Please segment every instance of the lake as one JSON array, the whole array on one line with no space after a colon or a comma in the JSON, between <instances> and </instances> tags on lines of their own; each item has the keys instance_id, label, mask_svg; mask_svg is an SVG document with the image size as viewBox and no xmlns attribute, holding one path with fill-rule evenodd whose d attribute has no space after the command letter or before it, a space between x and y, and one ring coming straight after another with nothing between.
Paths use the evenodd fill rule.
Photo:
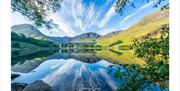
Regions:
<instances>
[{"instance_id":1,"label":"lake","mask_svg":"<svg viewBox=\"0 0 180 91\"><path fill-rule=\"evenodd\" d=\"M132 62L126 61L117 57L122 56L123 56L123 53L118 51L112 50L91 50L88 49L84 50L58 50L60 51L54 53L47 51L37 52L39 53L29 55L12 58L12 73L16 73L22 75L12 80L12 83L32 83L37 80L42 80L46 83L50 85L52 87L53 91L113 91L117 89L121 82L121 80L117 78L115 78L114 73L115 72L108 73L109 69L109 65L124 64L130 63L134 63L134 62ZM158 87L155 88L155 90L158 91ZM140 62L136 62L135 63L139 63Z\"/></svg>"}]
</instances>

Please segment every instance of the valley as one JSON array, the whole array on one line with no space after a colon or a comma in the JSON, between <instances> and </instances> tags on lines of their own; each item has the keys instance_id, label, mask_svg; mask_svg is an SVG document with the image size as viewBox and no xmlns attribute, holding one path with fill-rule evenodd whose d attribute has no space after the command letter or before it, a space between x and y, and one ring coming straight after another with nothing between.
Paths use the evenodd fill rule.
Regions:
<instances>
[{"instance_id":1,"label":"valley","mask_svg":"<svg viewBox=\"0 0 180 91\"><path fill-rule=\"evenodd\" d=\"M125 60L131 62L131 61L135 61L139 62L144 60L133 55L134 53L132 49L131 51L131 43L132 45L134 39L140 39L145 38L146 35L150 34L153 36L158 36L159 32L158 30L162 25L167 24L168 24L168 10L160 11L161 10L154 12L151 14L145 17L138 22L132 26L125 30L121 30L113 33L110 33L104 36L91 32L82 34L77 36L71 37L53 37L47 36L42 33L37 29L31 25L28 24L16 25L12 27L12 32L16 33L19 35L23 34L25 37L29 37L40 41L50 41L49 43L51 44L51 42L55 44L57 50L62 49L96 49L115 50L119 52L123 52L123 55L118 57L120 58L118 59ZM27 51L20 54L27 55L43 50L47 50L51 48L40 47L30 43L31 44L21 42L17 42L21 45L21 50L25 50ZM13 52L17 51L20 49L16 48L12 48ZM16 39L15 41L12 41L13 44L17 43ZM137 64L144 64L144 62L141 62ZM102 53L98 53L104 55L103 51ZM31 51L27 50L30 49ZM24 49L23 47L24 45Z\"/></svg>"},{"instance_id":2,"label":"valley","mask_svg":"<svg viewBox=\"0 0 180 91\"><path fill-rule=\"evenodd\" d=\"M83 88L81 87L87 87L94 88L99 87L108 91L113 91L119 87L121 80L117 78L124 74L118 73L119 72L126 72L125 69L132 71L131 67L133 68L133 72L130 72L130 76L126 78L131 77L131 73L136 73L135 68L139 72L147 72L146 66L149 65L153 68L148 60L144 55L138 55L138 52L146 52L146 48L142 51L140 47L145 41L151 41L144 44L156 42L161 42L163 38L162 35L161 27L169 24L168 16L169 18L169 9L156 11L146 16L130 27L124 30L114 31L116 32L109 33L103 36L99 34L92 32L88 32L75 36L71 37L67 36L61 37L48 36L42 33L36 28L32 25L28 24L24 24L16 25L12 26L11 36L11 44L12 54L11 61L12 59L11 66L12 74L17 74L20 76L12 79L12 84L16 86L19 83L31 84L32 83L41 80L46 83L50 85L54 91L62 91L68 88L72 90L78 90ZM162 89L165 91L168 89L160 87L158 82L150 80L153 90L157 89ZM160 52L152 51L158 55L152 58L156 59L161 58L162 55L166 55L168 54L158 54L159 53L163 53L161 49ZM132 79L138 75L136 74L132 74ZM65 83L60 83L64 81L69 85L65 86ZM153 49L147 49L148 52L154 50ZM168 82L169 81L164 82L166 87ZM163 63L161 63L163 67L161 69L165 68ZM115 70L111 70L116 66ZM141 76L146 73L142 73ZM139 80L144 82L144 80ZM151 69L158 68L156 67ZM137 43L137 45L134 44ZM135 82L135 80L132 81ZM158 90L156 91L162 91Z\"/></svg>"}]
</instances>

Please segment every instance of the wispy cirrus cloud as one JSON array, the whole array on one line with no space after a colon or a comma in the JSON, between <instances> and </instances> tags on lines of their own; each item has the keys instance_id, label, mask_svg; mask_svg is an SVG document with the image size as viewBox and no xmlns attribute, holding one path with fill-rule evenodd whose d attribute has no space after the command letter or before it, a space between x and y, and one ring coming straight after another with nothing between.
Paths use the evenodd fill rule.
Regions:
<instances>
[{"instance_id":1,"label":"wispy cirrus cloud","mask_svg":"<svg viewBox=\"0 0 180 91\"><path fill-rule=\"evenodd\" d=\"M109 10L105 15L103 19L102 20L101 22L100 20L99 27L99 28L103 28L111 19L115 14L116 16L115 8L114 7L116 6L112 6Z\"/></svg>"},{"instance_id":2,"label":"wispy cirrus cloud","mask_svg":"<svg viewBox=\"0 0 180 91\"><path fill-rule=\"evenodd\" d=\"M115 14L114 6L113 6L108 10L106 10L107 7L113 5L111 4L113 0L107 0L104 4L103 2L102 6L97 6L96 4L98 3L94 2L89 2L89 4L86 4L82 1L84 0L66 0L64 1L63 1L61 10L62 11L58 12L59 18L63 19L62 20L56 19L55 21L59 20L58 21L60 26L64 26L63 27L59 27L60 31L62 31L66 33L66 31L70 33L69 35L77 35L77 34L73 32L83 33L95 26L103 28L101 27L103 27L108 23ZM104 13L105 15L102 14ZM70 30L67 30L68 29Z\"/></svg>"},{"instance_id":3,"label":"wispy cirrus cloud","mask_svg":"<svg viewBox=\"0 0 180 91\"><path fill-rule=\"evenodd\" d=\"M127 16L121 21L120 20L119 25L122 24L129 19L137 14L138 13L133 13Z\"/></svg>"},{"instance_id":4,"label":"wispy cirrus cloud","mask_svg":"<svg viewBox=\"0 0 180 91\"><path fill-rule=\"evenodd\" d=\"M58 15L53 15L52 14L51 19L53 19L53 22L57 24L58 24L58 26L57 30L60 31L61 34L58 36L72 36L76 35L76 33L70 25L70 24L67 23L66 20L62 19L63 18L56 16Z\"/></svg>"},{"instance_id":5,"label":"wispy cirrus cloud","mask_svg":"<svg viewBox=\"0 0 180 91\"><path fill-rule=\"evenodd\" d=\"M148 3L139 8L138 11L140 11L149 7L153 4L153 1L152 1Z\"/></svg>"}]
</instances>

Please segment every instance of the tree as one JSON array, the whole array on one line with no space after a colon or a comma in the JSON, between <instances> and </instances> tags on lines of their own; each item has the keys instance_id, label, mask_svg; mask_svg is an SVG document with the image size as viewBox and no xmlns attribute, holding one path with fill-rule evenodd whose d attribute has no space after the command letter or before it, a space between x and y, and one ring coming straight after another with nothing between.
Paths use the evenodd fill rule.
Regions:
<instances>
[{"instance_id":1,"label":"tree","mask_svg":"<svg viewBox=\"0 0 180 91\"><path fill-rule=\"evenodd\" d=\"M164 25L160 28L161 34L160 38L154 38L150 36L149 37L149 38L142 40L135 40L133 46L134 52L135 50L135 55L141 58L143 58L148 62L142 67L140 66L135 64L129 65L121 65L115 66L117 65L111 65L109 66L110 68L109 72L113 72L114 69L115 71L115 77L121 79L122 83L118 89L120 91L125 91L123 90L132 91L142 91L145 89L152 88L150 88L150 84L154 83L155 84L160 86L160 88L168 88L169 76L169 25Z\"/></svg>"},{"instance_id":2,"label":"tree","mask_svg":"<svg viewBox=\"0 0 180 91\"><path fill-rule=\"evenodd\" d=\"M18 12L22 14L24 16L29 20L33 22L37 27L45 27L49 29L53 28L51 27L56 27L57 25L58 24L54 24L52 19L48 19L48 16L52 13L54 13L60 10L61 6L61 4L62 0L12 0L11 4L11 8L13 11L14 12Z\"/></svg>"},{"instance_id":3,"label":"tree","mask_svg":"<svg viewBox=\"0 0 180 91\"><path fill-rule=\"evenodd\" d=\"M165 62L169 62L169 25L164 25L160 28L161 34L160 38L151 38L151 36L148 36L148 38L144 40L140 41L136 40L134 40L133 48L135 51L135 55L142 58L146 59L148 61L153 61L151 60L156 61L163 60Z\"/></svg>"},{"instance_id":4,"label":"tree","mask_svg":"<svg viewBox=\"0 0 180 91\"><path fill-rule=\"evenodd\" d=\"M122 15L126 6L130 6L134 8L136 7L135 2L134 4L133 0L118 0L116 3L116 4L115 8L116 12L120 13ZM169 0L158 0L155 2L155 0L139 0L139 2L143 2L141 3L146 2L147 2L147 3L151 1L153 1L154 3L153 7L155 8L159 6L157 5L160 5L162 2L167 1ZM168 3L168 5L169 5L169 4ZM165 4L165 6L166 6L166 5Z\"/></svg>"}]
</instances>

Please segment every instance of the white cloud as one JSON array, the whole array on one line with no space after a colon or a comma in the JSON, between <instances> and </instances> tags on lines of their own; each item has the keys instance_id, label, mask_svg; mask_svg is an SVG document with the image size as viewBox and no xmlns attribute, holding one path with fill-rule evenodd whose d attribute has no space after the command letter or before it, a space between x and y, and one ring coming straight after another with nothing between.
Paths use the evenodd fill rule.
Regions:
<instances>
[{"instance_id":1,"label":"white cloud","mask_svg":"<svg viewBox=\"0 0 180 91\"><path fill-rule=\"evenodd\" d=\"M119 25L123 23L129 19L137 14L138 13L133 13L129 15L124 18L119 24Z\"/></svg>"},{"instance_id":2,"label":"white cloud","mask_svg":"<svg viewBox=\"0 0 180 91\"><path fill-rule=\"evenodd\" d=\"M82 0L72 0L74 1L70 0L71 1L66 0L70 3L71 3L70 9L68 9L72 11L70 12L73 14L71 14L73 17L74 18L76 27L79 27L82 31L83 26L81 18L82 18L82 15L85 9L84 8L82 2Z\"/></svg>"},{"instance_id":3,"label":"white cloud","mask_svg":"<svg viewBox=\"0 0 180 91\"><path fill-rule=\"evenodd\" d=\"M85 30L90 26L89 24L91 19L92 21L92 17L94 17L94 13L96 13L95 8L95 4L93 3L89 5L91 6L86 6L84 5L82 0L68 0L64 1L62 5L62 9L61 14L60 12L61 17L65 17L65 19L70 17L73 19L70 21L68 20L66 21L71 23L71 26L78 28L80 28L78 29L82 32L80 33L84 32L85 32Z\"/></svg>"},{"instance_id":4,"label":"white cloud","mask_svg":"<svg viewBox=\"0 0 180 91\"><path fill-rule=\"evenodd\" d=\"M89 29L93 26L99 26L100 16L102 16L103 12L105 11L107 7L113 0L109 0L104 3L106 4L103 4L98 10L95 2L90 2L90 4L88 5L83 4L83 0L65 0L62 5L60 16L65 18L63 19L67 21L65 22L69 22L69 24L77 29L79 29L81 33L87 32L85 31ZM106 15L106 20L101 22L103 24L104 21L104 24L109 22L108 21L112 18L108 18L113 16L111 14L115 13L114 12L113 6L112 8L110 8ZM72 19L72 21L67 20L68 17L71 17ZM103 18L102 20L104 20Z\"/></svg>"},{"instance_id":5,"label":"white cloud","mask_svg":"<svg viewBox=\"0 0 180 91\"><path fill-rule=\"evenodd\" d=\"M92 28L92 26L98 26L102 27L106 25L111 19L115 14L114 6L110 6L112 7L107 11L106 11L107 6L111 5L111 2L115 0L107 0L103 5L98 8L97 7L95 2L90 2L90 4L88 5L83 4L83 0L64 0L62 4L61 10L56 17L53 16L54 19L52 20L58 24L59 24L59 31L63 32L63 35L72 36L74 36L80 33L84 33L87 30ZM103 15L105 11L106 13L104 17L102 17L102 13Z\"/></svg>"},{"instance_id":6,"label":"white cloud","mask_svg":"<svg viewBox=\"0 0 180 91\"><path fill-rule=\"evenodd\" d=\"M137 11L140 11L145 9L149 7L153 4L153 1L152 1L148 3L139 8Z\"/></svg>"},{"instance_id":7,"label":"white cloud","mask_svg":"<svg viewBox=\"0 0 180 91\"><path fill-rule=\"evenodd\" d=\"M72 27L64 20L62 18L55 15L52 15L51 18L52 18L54 23L57 24L58 24L58 30L63 32L63 35L72 36L76 35L76 34Z\"/></svg>"},{"instance_id":8,"label":"white cloud","mask_svg":"<svg viewBox=\"0 0 180 91\"><path fill-rule=\"evenodd\" d=\"M99 28L103 28L111 19L116 13L115 11L115 7L113 5L109 10L108 12L107 10L107 12L102 20L101 22L100 20L99 27Z\"/></svg>"}]
</instances>

